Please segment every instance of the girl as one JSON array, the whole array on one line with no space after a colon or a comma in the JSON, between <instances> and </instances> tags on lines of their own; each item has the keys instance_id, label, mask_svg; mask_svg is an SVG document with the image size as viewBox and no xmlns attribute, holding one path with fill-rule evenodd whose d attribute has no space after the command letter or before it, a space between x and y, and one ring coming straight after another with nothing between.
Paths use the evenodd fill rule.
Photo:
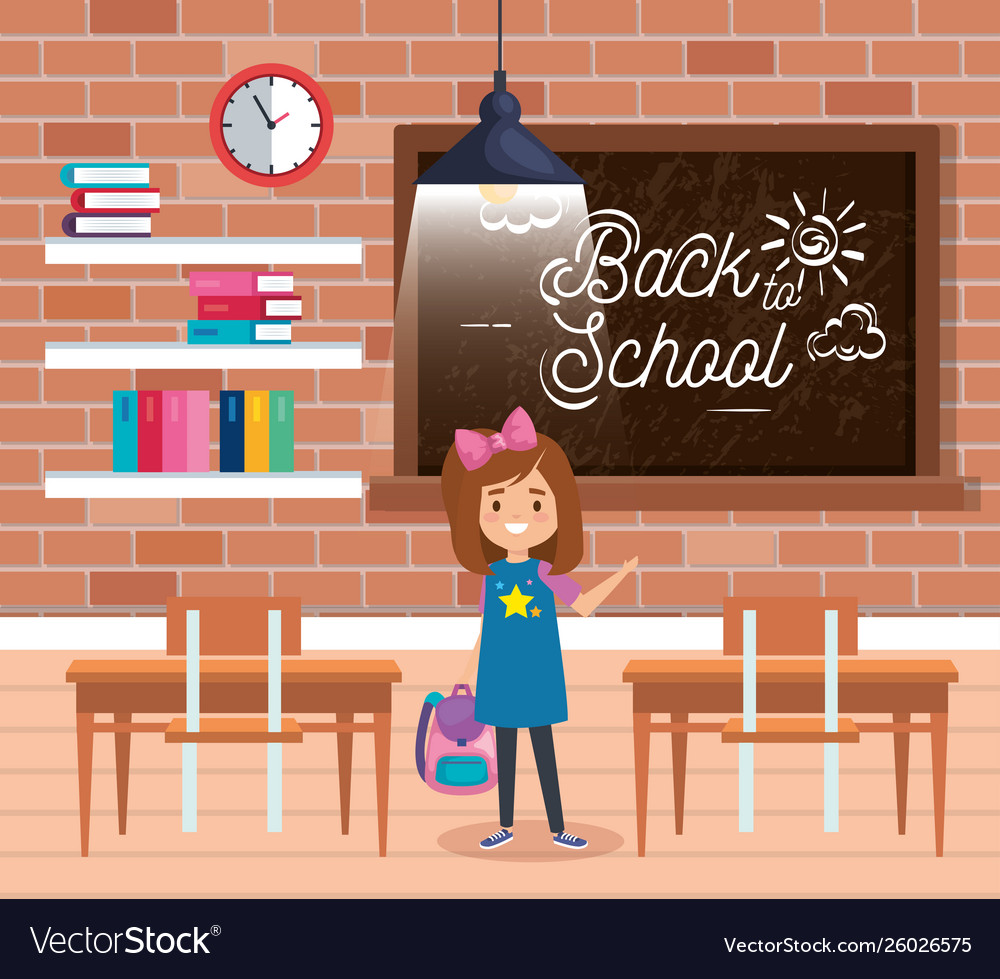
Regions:
<instances>
[{"instance_id":1,"label":"girl","mask_svg":"<svg viewBox=\"0 0 1000 979\"><path fill-rule=\"evenodd\" d=\"M551 725L567 720L566 692L553 596L587 617L637 565L636 557L586 593L566 574L579 564L583 550L582 517L574 475L565 454L552 439L536 433L528 414L520 406L510 415L499 434L490 429L459 430L442 468L442 490L456 556L466 569L484 575L479 607L483 617L479 636L460 682L469 683L476 674L476 720L496 727L500 829L479 844L487 850L512 840L517 728L529 728L550 830L557 845L582 849L588 842L564 831Z\"/></svg>"}]
</instances>

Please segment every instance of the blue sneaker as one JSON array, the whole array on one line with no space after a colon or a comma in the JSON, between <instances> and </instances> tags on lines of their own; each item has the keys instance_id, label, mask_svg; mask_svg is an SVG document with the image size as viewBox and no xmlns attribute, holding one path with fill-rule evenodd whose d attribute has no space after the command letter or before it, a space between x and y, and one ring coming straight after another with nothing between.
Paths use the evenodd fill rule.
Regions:
<instances>
[{"instance_id":1,"label":"blue sneaker","mask_svg":"<svg viewBox=\"0 0 1000 979\"><path fill-rule=\"evenodd\" d=\"M567 833L564 831L557 834L552 838L555 844L569 848L578 849L584 848L588 845L588 841L577 836Z\"/></svg>"},{"instance_id":2,"label":"blue sneaker","mask_svg":"<svg viewBox=\"0 0 1000 979\"><path fill-rule=\"evenodd\" d=\"M480 842L480 847L484 849L492 849L513 840L513 834L511 830L503 829L489 836Z\"/></svg>"}]
</instances>

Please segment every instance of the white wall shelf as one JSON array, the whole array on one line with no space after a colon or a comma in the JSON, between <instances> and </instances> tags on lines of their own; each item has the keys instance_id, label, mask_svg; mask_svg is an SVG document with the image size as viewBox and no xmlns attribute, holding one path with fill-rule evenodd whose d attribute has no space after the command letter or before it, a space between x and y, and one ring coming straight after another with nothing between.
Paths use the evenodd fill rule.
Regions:
<instances>
[{"instance_id":1,"label":"white wall shelf","mask_svg":"<svg viewBox=\"0 0 1000 979\"><path fill-rule=\"evenodd\" d=\"M45 241L45 264L174 264L235 263L360 265L362 256L361 237L324 238L239 238L231 237L137 238L119 237L97 238L47 237Z\"/></svg>"},{"instance_id":2,"label":"white wall shelf","mask_svg":"<svg viewBox=\"0 0 1000 979\"><path fill-rule=\"evenodd\" d=\"M209 472L131 473L89 471L46 471L45 476L45 494L47 498L103 498L126 499L179 498L290 498L300 499L323 498L360 499L362 494L361 475L359 471L312 471L252 473Z\"/></svg>"},{"instance_id":3,"label":"white wall shelf","mask_svg":"<svg viewBox=\"0 0 1000 979\"><path fill-rule=\"evenodd\" d=\"M280 369L361 369L361 341L323 342L297 342L289 344L211 345L174 342L95 342L46 342L45 347L45 369L144 369L148 368L217 369L261 368Z\"/></svg>"}]
</instances>

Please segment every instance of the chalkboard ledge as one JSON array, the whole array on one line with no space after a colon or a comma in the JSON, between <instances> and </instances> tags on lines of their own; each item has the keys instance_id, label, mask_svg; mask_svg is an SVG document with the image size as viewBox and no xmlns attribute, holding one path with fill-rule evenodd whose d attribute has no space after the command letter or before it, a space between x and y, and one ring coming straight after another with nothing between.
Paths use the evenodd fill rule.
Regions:
<instances>
[{"instance_id":1,"label":"chalkboard ledge","mask_svg":"<svg viewBox=\"0 0 1000 979\"><path fill-rule=\"evenodd\" d=\"M950 510L978 509L977 487L956 476L777 477L757 476L731 477L648 477L577 477L582 507L585 511L616 510L757 510L761 511L816 510L857 511ZM439 477L371 476L368 519L372 523L399 522L404 513L439 513L445 520Z\"/></svg>"}]
</instances>

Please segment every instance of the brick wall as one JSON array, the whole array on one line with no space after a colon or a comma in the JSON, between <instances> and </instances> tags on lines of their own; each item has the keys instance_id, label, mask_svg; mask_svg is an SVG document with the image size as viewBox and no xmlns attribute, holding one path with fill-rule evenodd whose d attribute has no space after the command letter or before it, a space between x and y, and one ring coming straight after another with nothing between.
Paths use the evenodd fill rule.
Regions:
<instances>
[{"instance_id":1,"label":"brick wall","mask_svg":"<svg viewBox=\"0 0 1000 979\"><path fill-rule=\"evenodd\" d=\"M475 603L478 583L456 565L442 518L369 524L365 501L45 500L41 472L111 468L111 390L126 387L289 387L296 391L297 468L361 469L365 476L392 472L392 131L396 122L473 119L495 64L495 9L492 0L48 0L0 5L0 606L7 612L159 612L168 594L298 594L312 611L440 611ZM620 587L605 607L616 611L718 611L723 594L856 594L867 612L995 613L1000 597L1000 7L992 0L509 0L505 5L505 64L527 120L692 122L829 121L932 122L941 125L942 472L981 478L980 510L972 512L607 512L586 514L585 585L636 552L642 571ZM298 338L362 340L365 365L360 372L43 371L45 340L174 340L192 309L184 270L171 266L90 266L45 266L41 237L59 234L68 194L56 176L64 161L119 158L148 160L165 201L153 228L158 235L361 235L365 252L361 269L295 268L306 308ZM321 79L333 105L337 127L327 161L307 180L272 192L232 178L213 157L206 124L212 98L228 75L262 60L290 63Z\"/></svg>"}]
</instances>

